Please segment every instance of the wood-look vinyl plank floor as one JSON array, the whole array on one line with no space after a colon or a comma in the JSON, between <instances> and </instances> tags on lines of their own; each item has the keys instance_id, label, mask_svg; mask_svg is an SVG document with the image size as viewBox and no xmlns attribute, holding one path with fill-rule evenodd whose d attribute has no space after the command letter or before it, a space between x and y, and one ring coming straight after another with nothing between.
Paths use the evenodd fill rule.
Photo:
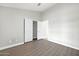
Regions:
<instances>
[{"instance_id":1,"label":"wood-look vinyl plank floor","mask_svg":"<svg viewBox=\"0 0 79 59\"><path fill-rule=\"evenodd\" d=\"M22 45L17 46L3 50L0 51L0 56L79 56L79 50L73 49L59 44L52 42L50 42L46 40L40 39L42 40L37 40L27 43L26 43ZM4 54L1 54L2 53Z\"/></svg>"}]
</instances>

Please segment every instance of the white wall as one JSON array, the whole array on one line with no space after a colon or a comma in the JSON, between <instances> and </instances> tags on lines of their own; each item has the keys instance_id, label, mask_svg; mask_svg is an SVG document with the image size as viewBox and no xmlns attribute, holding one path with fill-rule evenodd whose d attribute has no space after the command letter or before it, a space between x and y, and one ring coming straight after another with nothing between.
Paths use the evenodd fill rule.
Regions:
<instances>
[{"instance_id":1,"label":"white wall","mask_svg":"<svg viewBox=\"0 0 79 59\"><path fill-rule=\"evenodd\" d=\"M24 19L25 17L34 19L38 19L39 21L40 17L40 13L39 12L29 11L25 10L21 10L17 9L4 7L0 7L0 49L7 46L20 43L23 42L24 42Z\"/></svg>"},{"instance_id":2,"label":"white wall","mask_svg":"<svg viewBox=\"0 0 79 59\"><path fill-rule=\"evenodd\" d=\"M49 39L48 40L52 41L53 43L53 41L58 43L73 47L78 48L79 50L79 4L69 4L65 3L67 4L57 4L48 10L43 13L43 20L48 20L48 28L49 32L48 30L49 34L49 38L48 36Z\"/></svg>"}]
</instances>

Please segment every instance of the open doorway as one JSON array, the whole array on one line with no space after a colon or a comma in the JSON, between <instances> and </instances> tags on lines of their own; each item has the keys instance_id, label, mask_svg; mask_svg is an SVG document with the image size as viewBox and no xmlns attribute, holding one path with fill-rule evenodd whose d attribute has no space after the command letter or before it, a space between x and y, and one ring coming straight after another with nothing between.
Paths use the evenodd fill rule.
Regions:
<instances>
[{"instance_id":1,"label":"open doorway","mask_svg":"<svg viewBox=\"0 0 79 59\"><path fill-rule=\"evenodd\" d=\"M33 40L37 40L37 21L33 21Z\"/></svg>"}]
</instances>

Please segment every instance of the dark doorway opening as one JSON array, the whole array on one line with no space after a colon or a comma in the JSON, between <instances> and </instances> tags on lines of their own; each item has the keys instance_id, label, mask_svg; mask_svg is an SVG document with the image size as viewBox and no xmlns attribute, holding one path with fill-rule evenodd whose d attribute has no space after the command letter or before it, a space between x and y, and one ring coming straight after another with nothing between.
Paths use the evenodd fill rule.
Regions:
<instances>
[{"instance_id":1,"label":"dark doorway opening","mask_svg":"<svg viewBox=\"0 0 79 59\"><path fill-rule=\"evenodd\" d=\"M37 21L33 21L33 40L37 40Z\"/></svg>"}]
</instances>

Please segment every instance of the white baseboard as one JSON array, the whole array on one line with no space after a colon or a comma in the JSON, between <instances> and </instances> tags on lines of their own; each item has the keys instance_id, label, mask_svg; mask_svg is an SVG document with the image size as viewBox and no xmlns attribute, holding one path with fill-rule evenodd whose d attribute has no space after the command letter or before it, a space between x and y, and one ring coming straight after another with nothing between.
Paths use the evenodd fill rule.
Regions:
<instances>
[{"instance_id":1,"label":"white baseboard","mask_svg":"<svg viewBox=\"0 0 79 59\"><path fill-rule=\"evenodd\" d=\"M79 50L79 47L70 45L71 44L67 44L63 42L52 40L47 40L58 44L59 44L69 47L74 49Z\"/></svg>"},{"instance_id":2,"label":"white baseboard","mask_svg":"<svg viewBox=\"0 0 79 59\"><path fill-rule=\"evenodd\" d=\"M0 48L0 50L3 50L9 48L16 46L23 44L24 44L24 42L20 42L22 43L19 43L7 46L3 47Z\"/></svg>"}]
</instances>

